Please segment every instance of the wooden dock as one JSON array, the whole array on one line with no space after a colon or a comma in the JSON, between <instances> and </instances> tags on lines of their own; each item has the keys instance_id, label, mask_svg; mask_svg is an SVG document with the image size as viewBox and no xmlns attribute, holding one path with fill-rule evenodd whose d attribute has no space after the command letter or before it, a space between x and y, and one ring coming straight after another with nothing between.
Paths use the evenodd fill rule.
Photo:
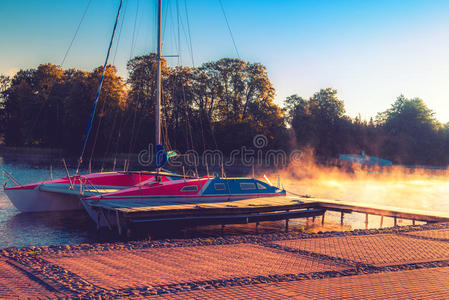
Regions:
<instances>
[{"instance_id":1,"label":"wooden dock","mask_svg":"<svg viewBox=\"0 0 449 300\"><path fill-rule=\"evenodd\" d=\"M368 215L376 215L381 216L381 222L382 224L383 217L389 217L394 218L394 224L396 227L398 219L405 219L414 221L420 221L428 223L449 222L449 213L418 210L388 206L362 203L356 202L334 200L314 198L301 198L304 202L304 207L313 208L320 208L330 211L341 212L341 222L343 222L343 217L345 213L349 213L358 212L366 215L366 223L368 219ZM381 223L380 227L382 227Z\"/></svg>"},{"instance_id":2,"label":"wooden dock","mask_svg":"<svg viewBox=\"0 0 449 300\"><path fill-rule=\"evenodd\" d=\"M342 226L344 221L344 215L356 212L366 214L366 225L368 221L368 215L381 215L380 227L382 227L383 217L393 217L395 227L398 219L406 219L414 221L421 221L429 223L444 222L449 222L449 214L385 206L316 198L292 196L281 197L259 198L216 203L159 205L155 206L150 200L135 200L134 202L113 200L101 200L92 205L106 220L114 219L120 234L137 226L160 224L180 224L186 227L197 225L217 225L258 223L265 221L286 220L286 228L288 232L288 223L291 219L321 216L323 223L326 211L333 211L340 212ZM108 225L111 230L113 225Z\"/></svg>"}]
</instances>

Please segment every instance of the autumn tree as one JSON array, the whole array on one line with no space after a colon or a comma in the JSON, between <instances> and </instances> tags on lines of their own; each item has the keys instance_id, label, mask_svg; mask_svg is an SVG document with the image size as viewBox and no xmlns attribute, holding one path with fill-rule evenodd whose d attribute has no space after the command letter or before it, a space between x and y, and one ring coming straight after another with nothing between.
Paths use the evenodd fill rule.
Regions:
<instances>
[{"instance_id":1,"label":"autumn tree","mask_svg":"<svg viewBox=\"0 0 449 300\"><path fill-rule=\"evenodd\" d=\"M236 145L245 145L250 143L255 134L263 134L268 137L270 141L274 141L277 134L283 126L282 112L278 106L274 104L274 89L269 79L264 66L257 63L250 63L237 59L226 58L215 62L206 63L199 67L197 73L198 87L195 100L202 114L205 115L215 129L215 133L221 140L220 147L230 149Z\"/></svg>"},{"instance_id":2,"label":"autumn tree","mask_svg":"<svg viewBox=\"0 0 449 300\"><path fill-rule=\"evenodd\" d=\"M21 70L12 78L11 83L4 93L4 108L2 112L5 124L5 140L8 145L26 145L30 146L35 145L50 147L62 148L72 153L79 153L80 148L92 107L98 85L101 69L99 68L90 73L72 69L65 71L58 66L50 64L42 64L35 69ZM115 67L108 67L105 76L96 122L116 107L125 105L121 102L124 91L123 81L116 75Z\"/></svg>"}]
</instances>

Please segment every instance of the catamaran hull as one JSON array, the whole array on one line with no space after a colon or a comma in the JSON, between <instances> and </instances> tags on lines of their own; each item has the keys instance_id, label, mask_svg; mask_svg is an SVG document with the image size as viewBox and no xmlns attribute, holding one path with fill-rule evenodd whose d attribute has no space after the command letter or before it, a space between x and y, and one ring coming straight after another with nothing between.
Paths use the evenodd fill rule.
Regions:
<instances>
[{"instance_id":1,"label":"catamaran hull","mask_svg":"<svg viewBox=\"0 0 449 300\"><path fill-rule=\"evenodd\" d=\"M22 212L40 212L57 211L78 210L82 210L82 206L80 202L80 197L72 194L65 194L42 191L37 187L33 189L13 189L4 191L15 207Z\"/></svg>"}]
</instances>

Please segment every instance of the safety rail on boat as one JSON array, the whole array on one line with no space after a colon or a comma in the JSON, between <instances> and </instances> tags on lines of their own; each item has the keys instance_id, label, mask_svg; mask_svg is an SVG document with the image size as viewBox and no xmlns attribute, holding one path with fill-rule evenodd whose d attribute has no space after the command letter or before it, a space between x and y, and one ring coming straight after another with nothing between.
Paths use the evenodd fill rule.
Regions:
<instances>
[{"instance_id":1,"label":"safety rail on boat","mask_svg":"<svg viewBox=\"0 0 449 300\"><path fill-rule=\"evenodd\" d=\"M83 187L83 182L86 187L87 185L91 187L99 194L101 194L100 193L94 184L92 184L88 178L80 175L79 178L84 180L80 180L80 195L84 195L84 193L85 187Z\"/></svg>"},{"instance_id":2,"label":"safety rail on boat","mask_svg":"<svg viewBox=\"0 0 449 300\"><path fill-rule=\"evenodd\" d=\"M5 188L7 184L7 180L5 180L5 176L6 174L6 178L12 181L16 186L20 186L21 185L18 180L13 177L12 174L9 173L3 169L2 170L2 184L3 188Z\"/></svg>"}]
</instances>

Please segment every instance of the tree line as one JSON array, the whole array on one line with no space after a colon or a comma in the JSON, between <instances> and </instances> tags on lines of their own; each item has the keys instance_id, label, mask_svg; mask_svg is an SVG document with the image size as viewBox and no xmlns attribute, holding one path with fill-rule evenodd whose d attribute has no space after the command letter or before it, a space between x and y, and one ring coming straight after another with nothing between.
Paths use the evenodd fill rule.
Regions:
<instances>
[{"instance_id":1,"label":"tree line","mask_svg":"<svg viewBox=\"0 0 449 300\"><path fill-rule=\"evenodd\" d=\"M192 149L199 151L218 149L228 154L234 149L244 146L253 147L253 137L259 134L266 136L268 142L266 149L281 149L287 151L311 147L319 159L325 161L337 158L340 153L359 153L364 151L369 155L382 157L401 164L448 165L449 158L449 126L436 120L432 112L420 98L408 99L401 95L394 102L391 107L368 121L346 115L343 100L339 99L336 90L330 88L322 89L308 99L295 95L287 97L282 108L274 103L275 90L263 65L230 58L224 58L217 61L205 63L198 67L169 67L164 60L162 66L162 132L163 142L168 148L183 152ZM6 146L17 146L62 148L66 154L75 155L79 154L102 70L101 66L90 72L74 69L64 70L58 66L49 63L39 65L36 69L21 70L12 77L0 75L0 133ZM115 66L107 66L103 86L86 153L93 158L111 157L119 153L137 153L154 141L154 107L156 91L156 56L152 54L135 57L128 62L128 77L126 81L118 75Z\"/></svg>"}]
</instances>

